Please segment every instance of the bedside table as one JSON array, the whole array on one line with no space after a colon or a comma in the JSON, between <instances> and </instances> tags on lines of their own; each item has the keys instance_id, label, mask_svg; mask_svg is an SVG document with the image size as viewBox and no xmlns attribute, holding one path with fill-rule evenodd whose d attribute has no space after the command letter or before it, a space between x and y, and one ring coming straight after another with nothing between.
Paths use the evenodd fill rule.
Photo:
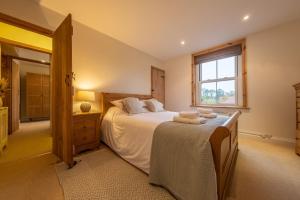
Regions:
<instances>
[{"instance_id":1,"label":"bedside table","mask_svg":"<svg viewBox=\"0 0 300 200\"><path fill-rule=\"evenodd\" d=\"M77 154L81 152L82 151L92 149L99 147L100 141L100 121L101 113L97 112L90 112L86 113L77 113L73 114L73 137L74 153Z\"/></svg>"}]
</instances>

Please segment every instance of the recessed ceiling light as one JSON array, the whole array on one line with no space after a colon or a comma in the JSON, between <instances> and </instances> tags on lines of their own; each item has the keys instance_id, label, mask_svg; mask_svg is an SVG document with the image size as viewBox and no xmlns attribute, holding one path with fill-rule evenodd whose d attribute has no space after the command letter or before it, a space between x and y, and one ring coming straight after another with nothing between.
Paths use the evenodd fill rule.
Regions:
<instances>
[{"instance_id":1,"label":"recessed ceiling light","mask_svg":"<svg viewBox=\"0 0 300 200\"><path fill-rule=\"evenodd\" d=\"M243 21L246 21L250 19L250 15L246 15L243 17Z\"/></svg>"},{"instance_id":2,"label":"recessed ceiling light","mask_svg":"<svg viewBox=\"0 0 300 200\"><path fill-rule=\"evenodd\" d=\"M180 43L181 45L185 45L185 41L181 41Z\"/></svg>"}]
</instances>

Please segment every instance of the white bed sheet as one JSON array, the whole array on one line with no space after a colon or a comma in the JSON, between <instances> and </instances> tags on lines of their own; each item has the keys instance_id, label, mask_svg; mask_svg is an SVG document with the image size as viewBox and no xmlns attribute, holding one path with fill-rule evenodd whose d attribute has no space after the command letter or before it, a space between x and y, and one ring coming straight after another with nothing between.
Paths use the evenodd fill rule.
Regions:
<instances>
[{"instance_id":1,"label":"white bed sheet","mask_svg":"<svg viewBox=\"0 0 300 200\"><path fill-rule=\"evenodd\" d=\"M167 121L172 121L173 117L179 113L167 111L161 112L153 112L137 114L133 115L129 115L116 107L111 107L106 114L103 119L101 127L102 135L102 140L123 158L129 162L142 170L147 173L149 173L150 163L150 159L152 140L155 128L160 124Z\"/></svg>"}]
</instances>

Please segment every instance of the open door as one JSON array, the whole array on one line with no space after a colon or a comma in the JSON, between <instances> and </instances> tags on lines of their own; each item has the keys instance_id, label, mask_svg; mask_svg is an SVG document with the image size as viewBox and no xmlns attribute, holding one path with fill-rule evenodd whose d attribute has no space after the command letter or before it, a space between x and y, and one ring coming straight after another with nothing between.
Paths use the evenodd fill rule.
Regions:
<instances>
[{"instance_id":1,"label":"open door","mask_svg":"<svg viewBox=\"0 0 300 200\"><path fill-rule=\"evenodd\" d=\"M53 153L55 154L71 168L74 164L73 158L72 123L72 55L72 19L70 13L53 34L52 62L51 63L51 100L51 125L53 137Z\"/></svg>"}]
</instances>

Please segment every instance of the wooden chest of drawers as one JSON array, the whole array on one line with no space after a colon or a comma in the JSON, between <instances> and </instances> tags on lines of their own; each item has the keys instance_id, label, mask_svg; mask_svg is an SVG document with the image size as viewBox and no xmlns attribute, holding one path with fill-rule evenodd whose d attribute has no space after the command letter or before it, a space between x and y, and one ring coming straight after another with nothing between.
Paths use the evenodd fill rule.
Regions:
<instances>
[{"instance_id":1,"label":"wooden chest of drawers","mask_svg":"<svg viewBox=\"0 0 300 200\"><path fill-rule=\"evenodd\" d=\"M77 154L84 150L93 149L98 147L100 143L100 118L101 114L99 113L78 113L73 115L73 136L74 154Z\"/></svg>"},{"instance_id":2,"label":"wooden chest of drawers","mask_svg":"<svg viewBox=\"0 0 300 200\"><path fill-rule=\"evenodd\" d=\"M296 91L296 145L295 149L296 153L300 156L300 83L299 83L295 85L294 86L294 87Z\"/></svg>"},{"instance_id":3,"label":"wooden chest of drawers","mask_svg":"<svg viewBox=\"0 0 300 200\"><path fill-rule=\"evenodd\" d=\"M0 156L2 152L4 148L5 147L6 147L8 139L8 108L6 107L0 107Z\"/></svg>"}]
</instances>

